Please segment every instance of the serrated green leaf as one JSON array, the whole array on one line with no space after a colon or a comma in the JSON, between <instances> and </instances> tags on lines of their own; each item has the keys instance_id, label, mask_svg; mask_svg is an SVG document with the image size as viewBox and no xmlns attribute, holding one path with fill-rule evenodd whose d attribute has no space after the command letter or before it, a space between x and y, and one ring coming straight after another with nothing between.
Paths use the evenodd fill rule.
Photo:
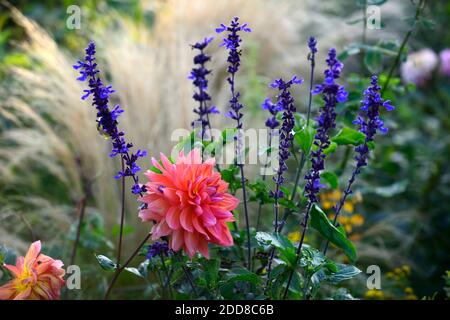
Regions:
<instances>
[{"instance_id":1,"label":"serrated green leaf","mask_svg":"<svg viewBox=\"0 0 450 320\"><path fill-rule=\"evenodd\" d=\"M324 212L315 204L312 208L310 213L311 217L311 226L318 231L321 235L332 243L337 247L341 249L352 262L356 260L357 256L356 249L352 242L348 239L347 239L346 235L333 225L329 220Z\"/></svg>"}]
</instances>

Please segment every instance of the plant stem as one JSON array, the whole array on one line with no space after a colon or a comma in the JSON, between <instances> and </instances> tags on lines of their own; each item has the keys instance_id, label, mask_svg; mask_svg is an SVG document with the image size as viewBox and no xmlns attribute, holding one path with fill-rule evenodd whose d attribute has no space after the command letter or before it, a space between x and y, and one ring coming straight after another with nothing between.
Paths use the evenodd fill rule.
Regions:
<instances>
[{"instance_id":1,"label":"plant stem","mask_svg":"<svg viewBox=\"0 0 450 320\"><path fill-rule=\"evenodd\" d=\"M262 206L263 206L262 201L260 201L257 213L257 218L256 231L258 231L260 226L260 222ZM266 173L268 165L267 162L264 166L262 178L262 181L265 182L266 180ZM272 141L272 133L270 130L269 135L269 148L271 147ZM270 153L267 155L270 156Z\"/></svg>"},{"instance_id":2,"label":"plant stem","mask_svg":"<svg viewBox=\"0 0 450 320\"><path fill-rule=\"evenodd\" d=\"M173 299L173 294L170 283L170 278L165 262L164 257L164 253L161 252L160 256L162 264L163 272L164 272L166 277L166 281L165 283L163 282L164 287L168 286L167 287L167 290L168 288L170 298Z\"/></svg>"},{"instance_id":3,"label":"plant stem","mask_svg":"<svg viewBox=\"0 0 450 320\"><path fill-rule=\"evenodd\" d=\"M402 54L407 43L411 35L414 30L414 27L419 18L422 11L425 6L426 0L420 0L420 2L417 6L416 11L414 18L414 25L406 34L397 53L395 60L391 67L386 80L382 87L381 94L382 96L384 92L385 92L388 87L393 74L397 67L400 61Z\"/></svg>"},{"instance_id":4,"label":"plant stem","mask_svg":"<svg viewBox=\"0 0 450 320\"><path fill-rule=\"evenodd\" d=\"M188 271L184 265L184 263L178 255L179 254L175 254L176 257L181 266L186 277L192 289L192 290L196 296L198 296L197 293L195 285L191 276L192 276L189 270Z\"/></svg>"},{"instance_id":5,"label":"plant stem","mask_svg":"<svg viewBox=\"0 0 450 320\"><path fill-rule=\"evenodd\" d=\"M104 296L104 300L107 300L110 293L121 272L127 267L132 260L139 252L143 245L147 242L151 235L150 232L142 241L131 255L122 266L118 266L118 267L110 283Z\"/></svg>"},{"instance_id":6,"label":"plant stem","mask_svg":"<svg viewBox=\"0 0 450 320\"><path fill-rule=\"evenodd\" d=\"M296 270L297 265L299 260L301 256L301 252L305 237L307 229L309 216L311 208L313 203L309 202L307 207L305 216L302 224L303 228L301 238L296 251L296 259L293 267L290 273L286 287L283 297L283 300L286 299L289 289L293 276L293 275Z\"/></svg>"},{"instance_id":7,"label":"plant stem","mask_svg":"<svg viewBox=\"0 0 450 320\"><path fill-rule=\"evenodd\" d=\"M247 266L250 271L251 269L251 243L250 228L248 211L247 204L247 199L245 181L244 169L243 164L239 164L241 175L241 181L243 193L244 210L246 226L247 240L247 247L248 251L247 256L248 263Z\"/></svg>"},{"instance_id":8,"label":"plant stem","mask_svg":"<svg viewBox=\"0 0 450 320\"><path fill-rule=\"evenodd\" d=\"M120 220L119 239L117 257L117 265L120 265L121 255L122 246L123 234L124 219L125 213L125 176L122 176L122 184L121 205L121 215ZM124 158L122 156L121 159L122 172L124 172L125 168Z\"/></svg>"},{"instance_id":9,"label":"plant stem","mask_svg":"<svg viewBox=\"0 0 450 320\"><path fill-rule=\"evenodd\" d=\"M78 224L76 234L76 236L73 247L70 260L70 265L74 265L75 263L76 258L76 254L78 246L81 233L81 229L84 217L85 210L86 204L86 199L84 196L79 202L77 208L78 206L78 214L79 218L78 219Z\"/></svg>"}]
</instances>

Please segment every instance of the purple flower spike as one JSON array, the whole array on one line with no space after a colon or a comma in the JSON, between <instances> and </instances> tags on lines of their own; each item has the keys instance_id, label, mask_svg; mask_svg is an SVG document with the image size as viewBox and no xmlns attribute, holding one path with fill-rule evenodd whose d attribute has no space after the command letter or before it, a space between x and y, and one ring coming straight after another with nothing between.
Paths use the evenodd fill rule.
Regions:
<instances>
[{"instance_id":1,"label":"purple flower spike","mask_svg":"<svg viewBox=\"0 0 450 320\"><path fill-rule=\"evenodd\" d=\"M95 43L91 41L85 51L84 61L79 60L76 65L73 66L75 70L79 70L80 76L76 80L83 81L88 80L89 89L82 91L86 93L80 98L84 100L90 96L94 97L92 105L97 109L97 126L100 132L110 138L112 143L112 149L110 155L112 158L120 154L125 164L125 169L119 172L115 177L117 179L129 176L135 181L132 187L132 194L139 194L145 191L145 186L139 185L137 173L141 169L136 163L137 158L146 156L146 152L139 150L136 154L130 153L130 149L134 145L125 141L125 132L118 130L118 118L124 111L119 105L115 105L114 109L110 109L109 104L109 95L115 92L111 86L105 86L100 78L96 75L101 72L97 69L96 56Z\"/></svg>"},{"instance_id":2,"label":"purple flower spike","mask_svg":"<svg viewBox=\"0 0 450 320\"><path fill-rule=\"evenodd\" d=\"M212 59L209 55L205 54L204 50L213 39L213 36L205 39L204 40L193 45L192 48L198 50L199 52L194 58L193 60L197 67L193 68L188 78L193 81L194 86L199 90L193 94L193 99L199 103L199 106L193 110L199 117L191 124L193 127L198 123L200 123L202 127L201 135L203 140L207 128L211 128L209 116L211 114L219 112L215 106L209 106L211 96L207 93L208 83L206 76L212 72L205 67L206 63Z\"/></svg>"},{"instance_id":3,"label":"purple flower spike","mask_svg":"<svg viewBox=\"0 0 450 320\"><path fill-rule=\"evenodd\" d=\"M325 104L321 109L319 116L316 119L318 126L314 142L317 147L316 151L311 151L311 160L312 166L310 170L305 176L306 183L305 188L305 193L310 204L312 204L318 201L317 195L320 191L321 186L320 181L320 173L325 167L325 157L324 150L329 147L330 143L329 131L336 127L336 114L335 110L337 103L346 101L348 95L343 86L336 84L335 80L339 78L343 65L336 57L336 49L330 49L327 60L326 60L328 67L324 72L325 78L324 82L316 87L312 94L321 94Z\"/></svg>"}]
</instances>

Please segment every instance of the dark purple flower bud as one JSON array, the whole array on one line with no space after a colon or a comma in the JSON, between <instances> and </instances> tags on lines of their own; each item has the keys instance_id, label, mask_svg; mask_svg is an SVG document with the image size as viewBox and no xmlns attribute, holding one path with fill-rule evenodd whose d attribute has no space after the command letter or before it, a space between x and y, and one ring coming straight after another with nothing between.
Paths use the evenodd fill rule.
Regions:
<instances>
[{"instance_id":1,"label":"dark purple flower bud","mask_svg":"<svg viewBox=\"0 0 450 320\"><path fill-rule=\"evenodd\" d=\"M147 254L146 256L149 260L159 255L163 254L167 254L169 250L168 243L166 242L161 242L157 241L147 247Z\"/></svg>"}]
</instances>

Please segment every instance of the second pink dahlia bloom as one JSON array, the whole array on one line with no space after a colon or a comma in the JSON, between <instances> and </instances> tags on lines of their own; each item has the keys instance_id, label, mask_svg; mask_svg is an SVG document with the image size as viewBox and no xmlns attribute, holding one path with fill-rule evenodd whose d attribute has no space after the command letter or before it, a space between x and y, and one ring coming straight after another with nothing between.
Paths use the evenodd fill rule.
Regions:
<instances>
[{"instance_id":1,"label":"second pink dahlia bloom","mask_svg":"<svg viewBox=\"0 0 450 320\"><path fill-rule=\"evenodd\" d=\"M4 285L0 287L0 300L60 300L60 291L65 282L63 278L65 272L62 268L63 262L59 260L55 260L50 257L40 253L41 249L41 241L36 241L30 245L29 249L25 257L21 257L17 258L16 265L3 265L13 274L13 279Z\"/></svg>"},{"instance_id":2,"label":"second pink dahlia bloom","mask_svg":"<svg viewBox=\"0 0 450 320\"><path fill-rule=\"evenodd\" d=\"M209 242L224 246L233 246L233 240L226 223L236 221L231 211L238 206L240 200L227 193L228 184L221 179L220 173L214 171L215 159L208 159L203 163L199 149L194 149L186 156L181 151L177 161L173 164L165 155L161 154L161 165L156 159L152 158L152 163L161 173L147 171L146 175L149 181L146 185L147 191L139 200L147 204L147 208L140 211L139 216L143 221L155 221L151 232L153 241L168 235L170 248L175 251L182 249L192 258L198 250L204 257L209 258L208 246Z\"/></svg>"}]
</instances>

